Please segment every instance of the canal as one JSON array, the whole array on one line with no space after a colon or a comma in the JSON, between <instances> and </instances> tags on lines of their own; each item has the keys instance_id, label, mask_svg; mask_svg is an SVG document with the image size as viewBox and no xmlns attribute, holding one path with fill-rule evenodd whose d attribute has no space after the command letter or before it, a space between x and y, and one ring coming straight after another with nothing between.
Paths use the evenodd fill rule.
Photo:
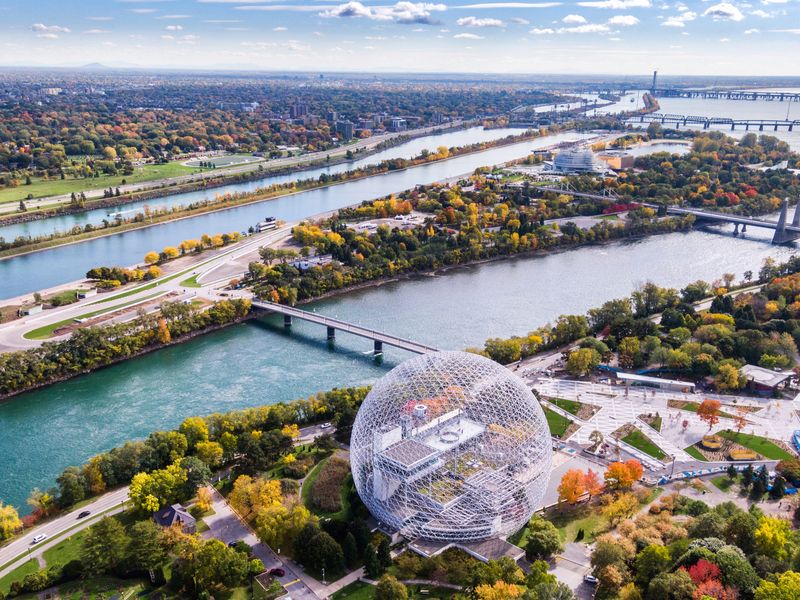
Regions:
<instances>
[{"instance_id":1,"label":"canal","mask_svg":"<svg viewBox=\"0 0 800 600\"><path fill-rule=\"evenodd\" d=\"M130 265L141 261L145 253L152 250L160 251L165 246L176 245L185 239L198 238L205 233L211 234L245 230L268 215L291 221L409 189L418 184L426 184L471 172L479 167L495 165L528 155L532 149L585 138L588 134L567 132L487 150L409 169L326 187L144 228L11 258L0 261L0 300L43 289L83 277L90 268L101 265ZM419 152L427 145L420 140L413 140ZM200 198L220 190L196 193ZM247 189L252 183L229 188Z\"/></svg>"},{"instance_id":2,"label":"canal","mask_svg":"<svg viewBox=\"0 0 800 600\"><path fill-rule=\"evenodd\" d=\"M370 383L407 356L389 347L382 366L370 358L371 342L341 334L330 348L320 327L298 321L288 333L277 318L266 318L227 329L36 392L28 393L0 405L0 499L24 508L25 497L34 486L49 487L63 467L81 462L128 439L144 437L152 430L175 427L186 417L288 400L329 388ZM611 298L624 296L646 281L678 287L698 278L713 280L725 272L757 271L766 257L786 260L797 248L771 246L769 230L748 232L748 238L734 237L728 228L709 232L698 230L590 247L538 257L511 260L455 269L439 276L423 276L356 292L305 307L316 311L449 350L481 345L486 338L522 334L565 313L580 313Z\"/></svg>"}]
</instances>

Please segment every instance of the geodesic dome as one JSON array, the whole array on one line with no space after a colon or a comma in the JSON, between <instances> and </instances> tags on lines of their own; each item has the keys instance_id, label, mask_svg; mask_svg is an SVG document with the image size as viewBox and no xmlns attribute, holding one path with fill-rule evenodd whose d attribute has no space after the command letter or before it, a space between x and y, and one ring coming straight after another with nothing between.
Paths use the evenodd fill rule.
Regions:
<instances>
[{"instance_id":1,"label":"geodesic dome","mask_svg":"<svg viewBox=\"0 0 800 600\"><path fill-rule=\"evenodd\" d=\"M551 438L544 413L527 385L509 370L483 356L462 352L437 352L416 357L398 365L376 383L359 409L352 431L350 456L353 476L358 493L375 518L408 537L451 542L467 542L510 535L524 525L541 503L550 474L552 453Z\"/></svg>"}]
</instances>

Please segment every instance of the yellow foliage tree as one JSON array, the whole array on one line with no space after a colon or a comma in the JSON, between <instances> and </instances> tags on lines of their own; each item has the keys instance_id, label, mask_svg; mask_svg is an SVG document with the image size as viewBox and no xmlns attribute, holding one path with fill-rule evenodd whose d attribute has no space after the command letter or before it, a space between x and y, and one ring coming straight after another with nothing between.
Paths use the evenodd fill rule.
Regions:
<instances>
[{"instance_id":1,"label":"yellow foliage tree","mask_svg":"<svg viewBox=\"0 0 800 600\"><path fill-rule=\"evenodd\" d=\"M153 251L149 251L144 257L144 263L151 265L156 263L159 261L160 257L158 253Z\"/></svg>"},{"instance_id":2,"label":"yellow foliage tree","mask_svg":"<svg viewBox=\"0 0 800 600\"><path fill-rule=\"evenodd\" d=\"M521 597L524 592L524 587L499 580L492 585L486 584L479 585L475 589L475 594L479 600L512 600Z\"/></svg>"},{"instance_id":3,"label":"yellow foliage tree","mask_svg":"<svg viewBox=\"0 0 800 600\"><path fill-rule=\"evenodd\" d=\"M22 522L16 509L10 505L4 505L0 500L0 541L10 537L18 530L22 527Z\"/></svg>"}]
</instances>

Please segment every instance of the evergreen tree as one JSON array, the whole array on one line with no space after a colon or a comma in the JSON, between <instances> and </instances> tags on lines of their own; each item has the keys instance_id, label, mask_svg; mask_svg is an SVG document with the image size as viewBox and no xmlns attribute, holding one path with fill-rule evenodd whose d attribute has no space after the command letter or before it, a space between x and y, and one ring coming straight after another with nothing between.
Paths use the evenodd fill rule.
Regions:
<instances>
[{"instance_id":1,"label":"evergreen tree","mask_svg":"<svg viewBox=\"0 0 800 600\"><path fill-rule=\"evenodd\" d=\"M358 554L356 540L354 536L351 532L348 532L342 543L342 549L346 566L349 568L353 568L357 564L358 558Z\"/></svg>"},{"instance_id":2,"label":"evergreen tree","mask_svg":"<svg viewBox=\"0 0 800 600\"><path fill-rule=\"evenodd\" d=\"M383 574L384 570L379 561L375 547L371 544L366 547L363 560L365 572L368 578L375 579L379 578Z\"/></svg>"},{"instance_id":3,"label":"evergreen tree","mask_svg":"<svg viewBox=\"0 0 800 600\"><path fill-rule=\"evenodd\" d=\"M389 567L392 563L391 550L389 539L383 536L377 548L377 555L379 562L384 569Z\"/></svg>"}]
</instances>

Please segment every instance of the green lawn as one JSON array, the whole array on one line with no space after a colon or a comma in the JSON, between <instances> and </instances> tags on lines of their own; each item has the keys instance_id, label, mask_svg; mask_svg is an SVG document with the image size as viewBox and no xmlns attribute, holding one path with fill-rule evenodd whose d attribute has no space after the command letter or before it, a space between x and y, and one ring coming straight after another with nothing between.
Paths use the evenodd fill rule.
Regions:
<instances>
[{"instance_id":1,"label":"green lawn","mask_svg":"<svg viewBox=\"0 0 800 600\"><path fill-rule=\"evenodd\" d=\"M554 397L548 397L547 399L552 403L562 409L572 414L577 416L580 411L582 404L577 401Z\"/></svg>"},{"instance_id":2,"label":"green lawn","mask_svg":"<svg viewBox=\"0 0 800 600\"><path fill-rule=\"evenodd\" d=\"M183 287L200 288L201 286L197 280L197 275L193 275L193 276L184 280L180 282L180 285L185 286Z\"/></svg>"},{"instance_id":3,"label":"green lawn","mask_svg":"<svg viewBox=\"0 0 800 600\"><path fill-rule=\"evenodd\" d=\"M98 316L102 314L114 311L131 305L151 299L161 294L161 292L148 295L142 298L125 303L87 313L71 318L49 324L27 332L22 336L27 339L35 340L50 339L56 330L73 322L80 319L86 319Z\"/></svg>"},{"instance_id":4,"label":"green lawn","mask_svg":"<svg viewBox=\"0 0 800 600\"><path fill-rule=\"evenodd\" d=\"M129 184L155 180L201 172L201 169L186 167L178 162L173 162L161 165L147 165L136 167L132 175L126 175L102 176L97 178L61 179L44 180L39 178L32 178L32 185L20 185L15 188L6 188L0 189L0 203L12 202L17 203L31 194L34 198L38 198L104 188L121 186L123 178Z\"/></svg>"},{"instance_id":5,"label":"green lawn","mask_svg":"<svg viewBox=\"0 0 800 600\"><path fill-rule=\"evenodd\" d=\"M360 581L356 581L335 592L331 597L332 600L372 600L375 593L375 587L369 584Z\"/></svg>"},{"instance_id":6,"label":"green lawn","mask_svg":"<svg viewBox=\"0 0 800 600\"><path fill-rule=\"evenodd\" d=\"M22 580L26 575L37 572L39 569L38 562L35 558L30 560L22 564L18 567L1 578L0 579L0 593L7 594L11 584L15 581Z\"/></svg>"},{"instance_id":7,"label":"green lawn","mask_svg":"<svg viewBox=\"0 0 800 600\"><path fill-rule=\"evenodd\" d=\"M662 422L662 418L659 414L659 416L655 417L650 425L657 431L661 432Z\"/></svg>"},{"instance_id":8,"label":"green lawn","mask_svg":"<svg viewBox=\"0 0 800 600\"><path fill-rule=\"evenodd\" d=\"M569 419L558 413L544 406L541 408L543 408L551 434L557 437L561 437L565 433L571 422Z\"/></svg>"},{"instance_id":9,"label":"green lawn","mask_svg":"<svg viewBox=\"0 0 800 600\"><path fill-rule=\"evenodd\" d=\"M683 450L689 454L689 455L698 460L705 462L708 460L699 450L695 445L691 445Z\"/></svg>"},{"instance_id":10,"label":"green lawn","mask_svg":"<svg viewBox=\"0 0 800 600\"><path fill-rule=\"evenodd\" d=\"M791 454L764 437L742 433L738 433L730 430L726 430L718 433L718 435L735 442L746 448L753 450L768 459L777 460L787 460L793 458Z\"/></svg>"},{"instance_id":11,"label":"green lawn","mask_svg":"<svg viewBox=\"0 0 800 600\"><path fill-rule=\"evenodd\" d=\"M728 492L736 481L731 479L726 475L719 475L711 479L711 483L720 490L724 492Z\"/></svg>"},{"instance_id":12,"label":"green lawn","mask_svg":"<svg viewBox=\"0 0 800 600\"><path fill-rule=\"evenodd\" d=\"M635 429L621 439L623 441L657 459L657 460L661 460L667 456L665 452L660 448L642 432L637 429Z\"/></svg>"},{"instance_id":13,"label":"green lawn","mask_svg":"<svg viewBox=\"0 0 800 600\"><path fill-rule=\"evenodd\" d=\"M681 410L685 410L696 413L699 407L699 403L691 401L687 401ZM724 411L720 410L718 416L726 418L731 418L732 420L736 416Z\"/></svg>"},{"instance_id":14,"label":"green lawn","mask_svg":"<svg viewBox=\"0 0 800 600\"><path fill-rule=\"evenodd\" d=\"M574 542L581 528L584 532L584 541L589 542L597 536L605 532L608 528L608 522L601 516L599 507L583 504L573 507L567 507L563 510L552 511L545 517L557 527L562 542ZM508 538L509 542L522 548L526 546L528 535L528 525Z\"/></svg>"},{"instance_id":15,"label":"green lawn","mask_svg":"<svg viewBox=\"0 0 800 600\"><path fill-rule=\"evenodd\" d=\"M57 294L55 294L47 298L46 300L51 303L56 302L56 304L62 306L76 302L78 299L77 294L77 290L74 289L70 290L65 290Z\"/></svg>"},{"instance_id":16,"label":"green lawn","mask_svg":"<svg viewBox=\"0 0 800 600\"><path fill-rule=\"evenodd\" d=\"M84 529L62 540L57 544L47 549L43 554L43 556L48 566L59 565L64 565L75 559L79 559L80 547L83 539L88 531L88 529Z\"/></svg>"}]
</instances>

